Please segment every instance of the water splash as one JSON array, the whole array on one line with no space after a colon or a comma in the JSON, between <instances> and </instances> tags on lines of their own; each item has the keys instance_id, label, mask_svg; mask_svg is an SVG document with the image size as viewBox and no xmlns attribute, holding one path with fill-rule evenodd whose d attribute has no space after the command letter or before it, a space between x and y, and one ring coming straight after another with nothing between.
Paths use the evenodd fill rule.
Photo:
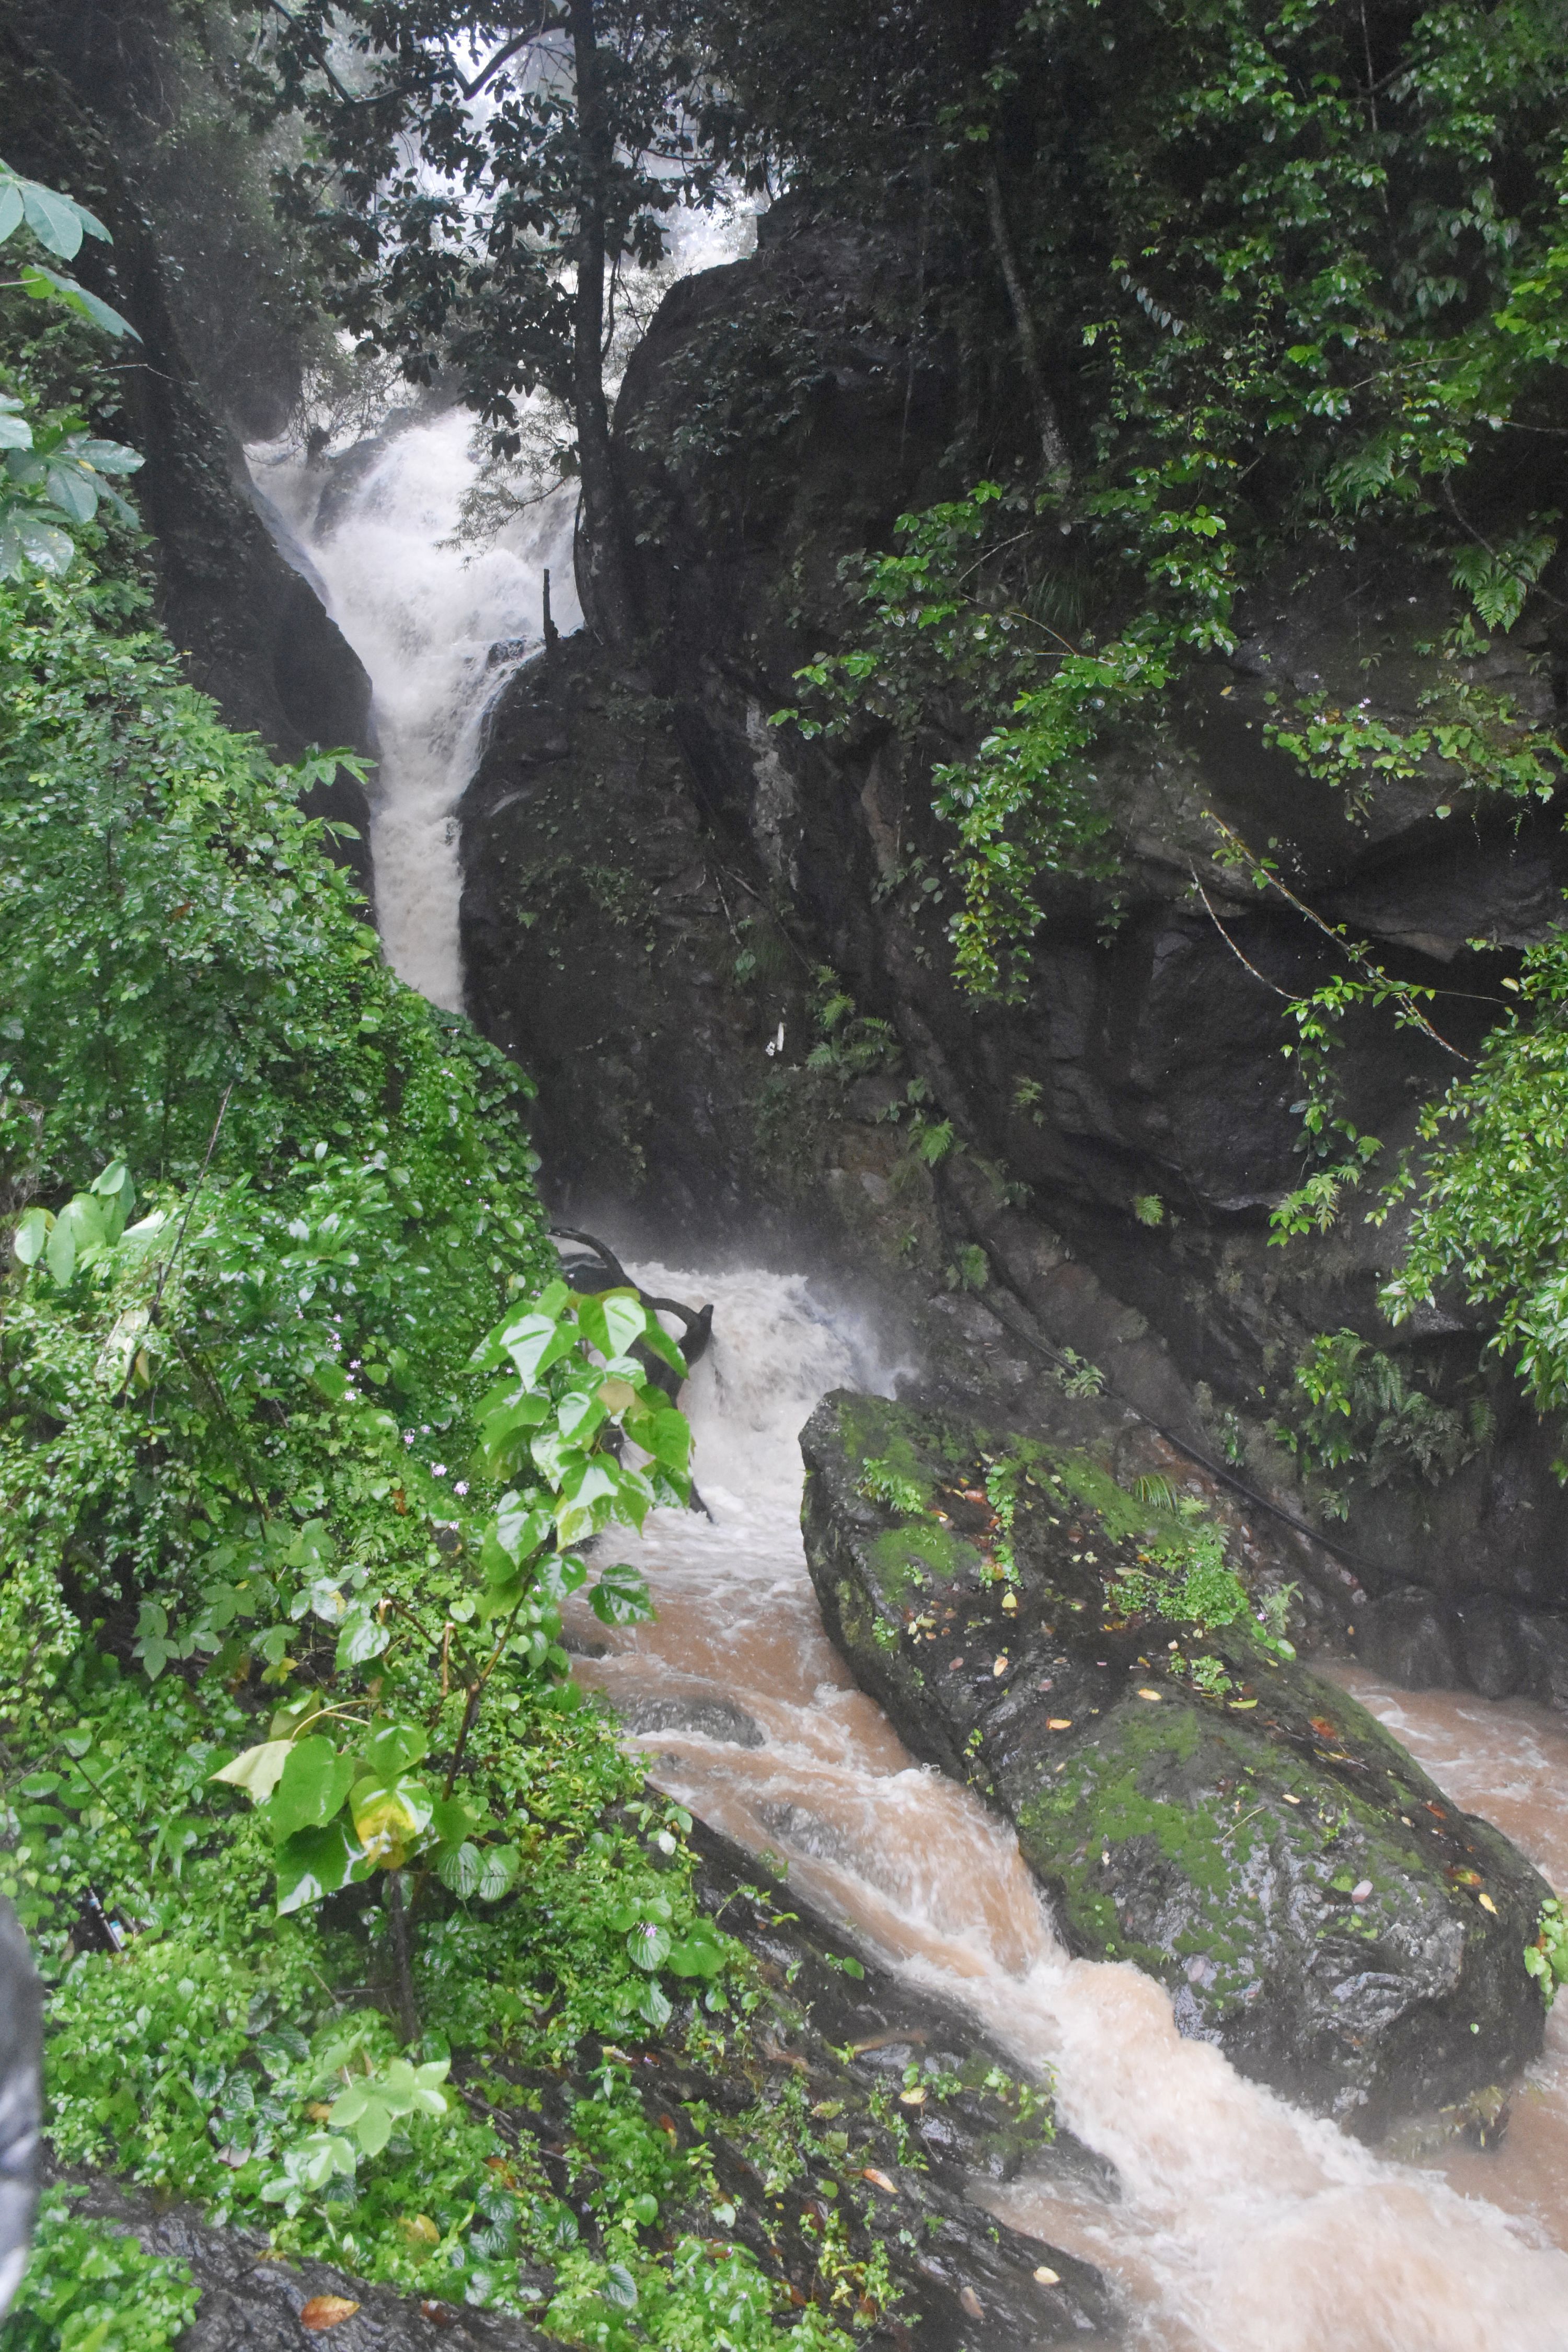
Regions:
<instances>
[{"instance_id":1,"label":"water splash","mask_svg":"<svg viewBox=\"0 0 1568 2352\"><path fill-rule=\"evenodd\" d=\"M660 1613L655 1625L605 1634L584 1612L577 1630L606 1651L581 1669L624 1710L660 1785L754 1850L773 1849L802 1893L847 1923L885 1958L970 2008L1031 2072L1055 2071L1063 2118L1119 2168L1125 2196L1110 2206L1022 2180L986 2198L1014 2225L1083 2253L1121 2280L1135 2314L1131 2339L1145 2352L1543 2352L1568 2348L1568 2261L1538 2227L1456 2191L1438 2172L1390 2165L1235 2073L1218 2050L1178 2036L1164 1990L1130 1967L1072 1960L1058 1947L1011 1831L953 1783L913 1763L874 1703L855 1688L823 1633L799 1538L799 1427L822 1392L839 1384L889 1392L895 1377L866 1331L823 1310L800 1279L744 1271L716 1277L650 1265L638 1277L655 1292L715 1302L714 1344L688 1388L699 1482L714 1517L665 1511L650 1518L642 1552Z\"/></svg>"},{"instance_id":2,"label":"water splash","mask_svg":"<svg viewBox=\"0 0 1568 2352\"><path fill-rule=\"evenodd\" d=\"M460 869L457 805L479 760L486 713L519 663L542 644L542 571L551 568L554 623L564 632L581 624L571 566L575 488L566 485L508 524L493 541L477 550L451 545L464 495L475 480L472 415L455 408L410 423L327 467L284 446L250 451L252 472L286 552L308 564L330 613L368 671L379 765L370 829L377 919L387 959L399 976L445 1010L462 1010L463 984L458 930Z\"/></svg>"}]
</instances>

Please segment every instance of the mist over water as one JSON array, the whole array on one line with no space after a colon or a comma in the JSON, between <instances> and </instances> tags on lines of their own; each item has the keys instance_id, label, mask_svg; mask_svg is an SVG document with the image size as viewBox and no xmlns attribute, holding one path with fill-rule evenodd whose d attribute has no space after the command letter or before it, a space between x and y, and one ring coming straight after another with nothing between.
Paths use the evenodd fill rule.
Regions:
<instances>
[{"instance_id":1,"label":"mist over water","mask_svg":"<svg viewBox=\"0 0 1568 2352\"><path fill-rule=\"evenodd\" d=\"M1556 2352L1568 2346L1568 2257L1531 2208L1510 2214L1484 2195L1486 2157L1473 2195L1462 2196L1438 2170L1394 2166L1239 2076L1214 2047L1178 2037L1165 1991L1129 1966L1072 1960L1058 1948L1010 1829L949 1780L912 1761L875 1704L856 1689L823 1633L799 1538L800 1427L822 1392L838 1384L889 1392L896 1378L864 1329L826 1309L802 1279L746 1270L720 1276L648 1265L636 1276L651 1291L715 1305L713 1344L684 1394L696 1436L696 1478L713 1517L665 1510L651 1517L640 1550L659 1613L653 1625L608 1633L584 1612L578 1629L609 1654L579 1668L617 1705L660 1785L746 1844L787 1861L791 1886L845 1922L885 1958L968 2008L1030 2073L1055 2070L1062 2119L1118 2168L1125 2194L1113 2205L1021 2180L985 2197L999 2217L1097 2262L1121 2282L1133 2316L1128 2341L1148 2352ZM1495 1735L1513 1753L1518 1727Z\"/></svg>"},{"instance_id":2,"label":"mist over water","mask_svg":"<svg viewBox=\"0 0 1568 2352\"><path fill-rule=\"evenodd\" d=\"M283 551L310 564L331 614L369 673L379 769L374 791L371 840L377 920L387 959L398 975L444 1010L462 1010L463 984L458 921L460 879L457 805L479 758L485 713L521 661L542 644L542 571L550 567L553 619L564 633L581 625L571 562L576 490L564 485L479 548L450 545L475 469L472 415L458 407L393 430L350 475L285 447L251 451L252 478L280 520Z\"/></svg>"}]
</instances>

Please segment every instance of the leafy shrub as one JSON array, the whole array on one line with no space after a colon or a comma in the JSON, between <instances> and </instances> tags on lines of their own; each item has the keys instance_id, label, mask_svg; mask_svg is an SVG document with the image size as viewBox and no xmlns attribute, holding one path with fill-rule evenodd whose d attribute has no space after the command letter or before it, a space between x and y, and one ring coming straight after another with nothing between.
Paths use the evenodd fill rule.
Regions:
<instances>
[{"instance_id":1,"label":"leafy shrub","mask_svg":"<svg viewBox=\"0 0 1568 2352\"><path fill-rule=\"evenodd\" d=\"M1355 1471L1375 1488L1411 1470L1434 1486L1471 1460L1491 1434L1492 1415L1483 1398L1473 1399L1468 1410L1440 1404L1415 1383L1406 1369L1349 1329L1317 1336L1296 1370L1295 1385L1300 1401L1295 1416L1279 1426L1278 1435L1304 1465L1327 1478L1324 1507L1342 1517L1349 1505L1338 1471Z\"/></svg>"},{"instance_id":2,"label":"leafy shrub","mask_svg":"<svg viewBox=\"0 0 1568 2352\"><path fill-rule=\"evenodd\" d=\"M40 2203L29 2263L10 2312L0 2326L2 2352L167 2352L195 2317L197 2295L185 2263L144 2253L135 2238L101 2222L77 2218L70 2212L71 2191L47 2190Z\"/></svg>"}]
</instances>

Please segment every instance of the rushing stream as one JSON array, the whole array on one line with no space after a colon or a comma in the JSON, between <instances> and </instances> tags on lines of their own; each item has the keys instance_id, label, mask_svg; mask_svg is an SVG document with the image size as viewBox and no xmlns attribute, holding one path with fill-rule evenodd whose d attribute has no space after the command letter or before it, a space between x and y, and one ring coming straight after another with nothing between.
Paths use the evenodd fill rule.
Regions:
<instances>
[{"instance_id":1,"label":"rushing stream","mask_svg":"<svg viewBox=\"0 0 1568 2352\"><path fill-rule=\"evenodd\" d=\"M1142 2352L1568 2352L1568 2018L1520 2096L1502 2147L1416 2168L1388 2163L1237 2075L1215 2048L1177 2037L1165 1992L1130 1967L1071 1960L1057 1945L1011 1832L952 1783L912 1762L875 1703L857 1690L824 1636L799 1535L800 1427L824 1391L841 1384L889 1391L898 1376L852 1321L821 1309L799 1277L643 1268L653 1290L715 1305L714 1342L685 1394L697 1435L697 1477L712 1515L657 1513L642 1542L660 1614L653 1626L611 1634L582 1617L583 1675L611 1696L660 1783L753 1850L775 1855L796 1887L889 1959L966 2006L1027 2070L1055 2071L1062 2117L1118 2168L1124 2193L1112 2204L1017 2182L987 2194L998 2215L1097 2262L1121 2282ZM317 575L333 614L371 672L381 764L372 836L378 920L394 967L439 1005L461 1004L455 804L474 767L488 704L539 629L541 568L552 565L557 619L571 627L570 509L559 500L472 556L447 545L471 472L468 418L450 411L405 426L334 470L281 450L253 453L253 466L285 550ZM1510 1831L1560 1887L1568 1884L1568 1829L1552 1801L1568 1765L1568 1729L1533 1709L1385 1691L1348 1668L1342 1675L1453 1794Z\"/></svg>"},{"instance_id":2,"label":"rushing stream","mask_svg":"<svg viewBox=\"0 0 1568 2352\"><path fill-rule=\"evenodd\" d=\"M800 1542L798 1428L826 1389L890 1385L863 1336L818 1309L801 1279L742 1271L720 1276L648 1266L638 1276L656 1292L715 1302L714 1345L688 1388L700 1486L713 1517L664 1511L651 1520L642 1549L660 1613L656 1624L607 1636L584 1613L579 1632L608 1654L581 1667L617 1705L661 1785L751 1848L778 1855L798 1891L850 1925L877 1951L969 2007L1028 2069L1055 2069L1061 2116L1121 2174L1121 2202L1067 2201L1021 2182L989 2197L998 2215L1096 2261L1121 2279L1136 2318L1131 2341L1157 2352L1560 2352L1568 2332L1568 2210L1561 2188L1536 2179L1565 2116L1551 2063L1520 2103L1522 2164L1482 2156L1441 2172L1391 2165L1237 2075L1215 2049L1177 2037L1164 1991L1130 1967L1070 1960L1056 1944L1011 1832L951 1782L911 1761L876 1705L855 1688L823 1633ZM1383 1693L1363 1677L1357 1686L1458 1798L1480 1803L1546 1864L1568 1850L1543 1789L1568 1753L1568 1735L1518 1710Z\"/></svg>"}]
</instances>

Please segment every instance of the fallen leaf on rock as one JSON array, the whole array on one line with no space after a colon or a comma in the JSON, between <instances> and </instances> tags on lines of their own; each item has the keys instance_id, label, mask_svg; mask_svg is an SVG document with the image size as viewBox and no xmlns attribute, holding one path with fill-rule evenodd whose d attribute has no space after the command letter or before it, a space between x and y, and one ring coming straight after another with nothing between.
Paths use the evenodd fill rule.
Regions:
<instances>
[{"instance_id":1,"label":"fallen leaf on rock","mask_svg":"<svg viewBox=\"0 0 1568 2352\"><path fill-rule=\"evenodd\" d=\"M994 1677L1000 1677L1005 1674L1008 1669L1008 1661L1005 1655L999 1655L994 1661L992 1671Z\"/></svg>"},{"instance_id":2,"label":"fallen leaf on rock","mask_svg":"<svg viewBox=\"0 0 1568 2352\"><path fill-rule=\"evenodd\" d=\"M1054 1730L1063 1729L1072 1727L1072 1718L1047 1718L1047 1727Z\"/></svg>"},{"instance_id":3,"label":"fallen leaf on rock","mask_svg":"<svg viewBox=\"0 0 1568 2352\"><path fill-rule=\"evenodd\" d=\"M924 2087L914 2087L902 2091L900 2095L900 2103L912 2105L920 2105L924 2104L927 2095Z\"/></svg>"},{"instance_id":4,"label":"fallen leaf on rock","mask_svg":"<svg viewBox=\"0 0 1568 2352\"><path fill-rule=\"evenodd\" d=\"M984 2307L981 2300L973 2288L966 2284L960 2290L959 2300L962 2307L967 2315L975 2320L981 2320L984 2315Z\"/></svg>"},{"instance_id":5,"label":"fallen leaf on rock","mask_svg":"<svg viewBox=\"0 0 1568 2352\"><path fill-rule=\"evenodd\" d=\"M325 2332L351 2317L361 2308L358 2302L335 2294L311 2296L302 2306L299 2315L301 2325L310 2332Z\"/></svg>"},{"instance_id":6,"label":"fallen leaf on rock","mask_svg":"<svg viewBox=\"0 0 1568 2352\"><path fill-rule=\"evenodd\" d=\"M1001 1606L1004 1611L1010 1613L1016 1612L1019 1605L1016 1592L1010 1589L1003 1596Z\"/></svg>"},{"instance_id":7,"label":"fallen leaf on rock","mask_svg":"<svg viewBox=\"0 0 1568 2352\"><path fill-rule=\"evenodd\" d=\"M1040 2284L1049 2285L1059 2284L1059 2274L1053 2269L1046 2265L1040 2265L1035 2269L1033 2275L1036 2281Z\"/></svg>"},{"instance_id":8,"label":"fallen leaf on rock","mask_svg":"<svg viewBox=\"0 0 1568 2352\"><path fill-rule=\"evenodd\" d=\"M1142 1700L1159 1703L1162 1695L1156 1690L1147 1687L1139 1687L1136 1695Z\"/></svg>"},{"instance_id":9,"label":"fallen leaf on rock","mask_svg":"<svg viewBox=\"0 0 1568 2352\"><path fill-rule=\"evenodd\" d=\"M860 2176L879 2189L890 2195L897 2194L896 2185L886 2173L875 2168L864 2168Z\"/></svg>"},{"instance_id":10,"label":"fallen leaf on rock","mask_svg":"<svg viewBox=\"0 0 1568 2352\"><path fill-rule=\"evenodd\" d=\"M1311 1728L1325 1738L1333 1738L1338 1737L1336 1728L1327 1717L1314 1716L1309 1718Z\"/></svg>"},{"instance_id":11,"label":"fallen leaf on rock","mask_svg":"<svg viewBox=\"0 0 1568 2352\"><path fill-rule=\"evenodd\" d=\"M954 1657L950 1663L949 1672L961 1669L964 1662L963 1655Z\"/></svg>"},{"instance_id":12,"label":"fallen leaf on rock","mask_svg":"<svg viewBox=\"0 0 1568 2352\"><path fill-rule=\"evenodd\" d=\"M462 2315L457 2306L433 2299L423 2299L419 2305L420 2314L428 2322L439 2327L450 2326L458 2323Z\"/></svg>"},{"instance_id":13,"label":"fallen leaf on rock","mask_svg":"<svg viewBox=\"0 0 1568 2352\"><path fill-rule=\"evenodd\" d=\"M1496 1906L1492 1898L1487 1893L1483 1892L1478 1897L1479 1905L1494 1916L1499 1916Z\"/></svg>"},{"instance_id":14,"label":"fallen leaf on rock","mask_svg":"<svg viewBox=\"0 0 1568 2352\"><path fill-rule=\"evenodd\" d=\"M1283 1801L1289 1804L1299 1806L1301 1801L1299 1797L1289 1792L1283 1792Z\"/></svg>"},{"instance_id":15,"label":"fallen leaf on rock","mask_svg":"<svg viewBox=\"0 0 1568 2352\"><path fill-rule=\"evenodd\" d=\"M1229 1702L1229 1706L1233 1711L1246 1711L1255 1708L1258 1703L1255 1697L1251 1699L1239 1699Z\"/></svg>"},{"instance_id":16,"label":"fallen leaf on rock","mask_svg":"<svg viewBox=\"0 0 1568 2352\"><path fill-rule=\"evenodd\" d=\"M1373 1882L1363 1878L1352 1890L1351 1901L1359 1904L1364 1902L1373 1893Z\"/></svg>"}]
</instances>

